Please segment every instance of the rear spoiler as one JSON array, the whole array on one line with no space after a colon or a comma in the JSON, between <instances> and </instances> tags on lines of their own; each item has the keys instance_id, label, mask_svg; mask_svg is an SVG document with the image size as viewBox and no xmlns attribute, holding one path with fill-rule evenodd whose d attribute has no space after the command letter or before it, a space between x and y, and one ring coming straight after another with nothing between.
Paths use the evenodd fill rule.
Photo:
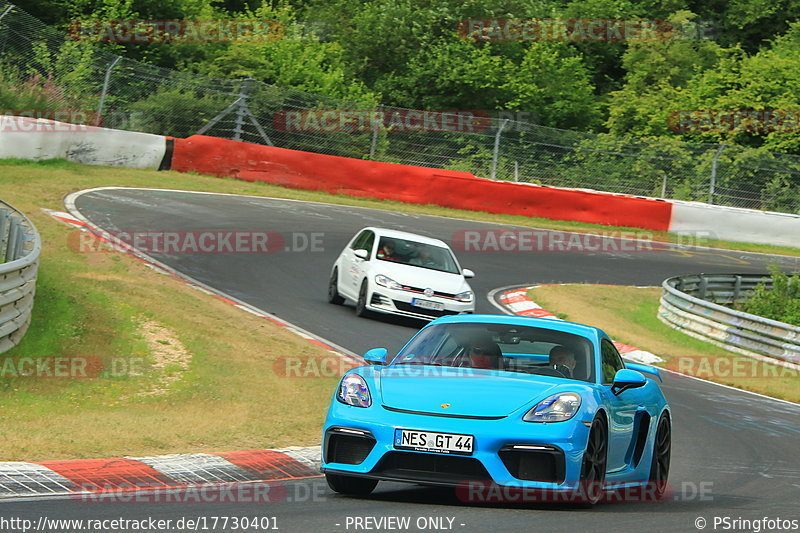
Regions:
<instances>
[{"instance_id":1,"label":"rear spoiler","mask_svg":"<svg viewBox=\"0 0 800 533\"><path fill-rule=\"evenodd\" d=\"M644 373L653 375L657 378L659 382L664 382L660 374L658 368L654 367L654 366L637 363L626 362L625 363L626 368Z\"/></svg>"}]
</instances>

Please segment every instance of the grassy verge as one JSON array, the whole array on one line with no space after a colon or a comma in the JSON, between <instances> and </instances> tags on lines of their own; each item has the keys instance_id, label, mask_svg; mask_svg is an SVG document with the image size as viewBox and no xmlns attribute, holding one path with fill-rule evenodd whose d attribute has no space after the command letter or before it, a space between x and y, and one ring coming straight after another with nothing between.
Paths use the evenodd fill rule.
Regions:
<instances>
[{"instance_id":1,"label":"grassy verge","mask_svg":"<svg viewBox=\"0 0 800 533\"><path fill-rule=\"evenodd\" d=\"M37 225L44 243L33 323L22 344L0 358L32 356L102 356L130 362L143 361L143 375L123 375L91 379L23 378L0 372L0 438L4 442L0 460L33 460L208 451L319 443L319 427L336 380L331 371L313 377L329 354L267 321L259 319L154 272L130 258L116 254L76 254L68 245L72 230L39 210L43 208L63 210L63 196L77 190L108 185L170 188L289 198L553 229L598 232L630 229L472 212L294 190L271 185L187 174L82 165L63 161L32 162L20 160L0 160L0 196L26 213ZM160 361L158 345L178 344L191 358L185 368ZM307 377L291 379L274 370L289 356L317 362L302 366ZM800 255L799 250L753 245L730 244L743 250ZM669 234L652 233L654 239L672 240ZM161 394L147 394L154 389L164 389ZM155 334L147 328L155 323Z\"/></svg>"},{"instance_id":2,"label":"grassy verge","mask_svg":"<svg viewBox=\"0 0 800 533\"><path fill-rule=\"evenodd\" d=\"M529 296L544 308L564 319L600 327L616 340L656 354L667 360L665 367L712 381L800 403L800 376L798 372L737 355L673 329L658 320L657 313L661 289L617 286L569 284L538 287L530 291Z\"/></svg>"},{"instance_id":3,"label":"grassy verge","mask_svg":"<svg viewBox=\"0 0 800 533\"><path fill-rule=\"evenodd\" d=\"M32 325L20 346L0 356L0 439L3 443L0 460L42 460L246 449L319 443L321 422L337 379L332 371L313 373L324 364L332 364L336 357L267 320L260 319L154 271L125 255L110 253L77 253L69 245L74 230L43 213L40 208L63 209L62 196L74 190L113 183L151 186L225 189L225 181L187 176L90 168L65 163L4 166L0 171L0 196L26 213L35 222L44 242ZM106 371L98 377L80 378L84 372L66 372L74 377L20 377L23 357L71 357L81 361L103 357ZM283 377L286 357L315 362L301 379ZM169 358L169 349L185 352L189 363Z\"/></svg>"}]
</instances>

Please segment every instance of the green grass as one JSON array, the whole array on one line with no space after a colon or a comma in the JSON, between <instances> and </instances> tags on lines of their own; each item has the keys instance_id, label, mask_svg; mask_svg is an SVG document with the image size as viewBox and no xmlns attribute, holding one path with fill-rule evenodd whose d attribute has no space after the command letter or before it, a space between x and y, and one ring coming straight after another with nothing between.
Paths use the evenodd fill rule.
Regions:
<instances>
[{"instance_id":1,"label":"green grass","mask_svg":"<svg viewBox=\"0 0 800 533\"><path fill-rule=\"evenodd\" d=\"M629 229L446 209L288 189L272 185L188 174L84 165L60 160L47 161L1 160L0 165L0 197L26 213L37 226L44 242L32 326L19 347L1 356L99 356L146 362L145 375L90 379L0 378L0 439L3 443L0 460L37 460L177 453L319 444L320 426L337 379L328 375L288 379L275 369L283 357L337 364L326 351L265 320L257 318L151 270L129 257L108 253L78 253L68 245L75 231L42 212L41 208L63 210L63 196L82 189L104 186L155 187L265 196L342 204L552 229L604 232ZM174 343L158 338L148 340L143 324L151 322L164 326L192 358L186 371L172 364L158 372L153 365L160 348L168 348ZM169 373L181 376L162 396L141 396ZM800 255L799 249L724 243L741 250ZM656 239L672 240L669 234L644 232Z\"/></svg>"}]
</instances>

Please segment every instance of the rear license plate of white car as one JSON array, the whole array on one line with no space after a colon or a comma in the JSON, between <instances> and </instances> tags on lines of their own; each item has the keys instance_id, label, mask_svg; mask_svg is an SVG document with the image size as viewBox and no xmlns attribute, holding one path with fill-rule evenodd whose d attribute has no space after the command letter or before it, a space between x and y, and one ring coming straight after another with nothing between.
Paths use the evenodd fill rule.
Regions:
<instances>
[{"instance_id":1,"label":"rear license plate of white car","mask_svg":"<svg viewBox=\"0 0 800 533\"><path fill-rule=\"evenodd\" d=\"M436 310L444 310L444 304L437 302L421 299L415 298L411 301L411 305L427 309Z\"/></svg>"},{"instance_id":2,"label":"rear license plate of white car","mask_svg":"<svg viewBox=\"0 0 800 533\"><path fill-rule=\"evenodd\" d=\"M465 455L471 455L473 450L474 437L470 435L453 434L402 429L395 429L394 447L398 449L405 449L435 453Z\"/></svg>"}]
</instances>

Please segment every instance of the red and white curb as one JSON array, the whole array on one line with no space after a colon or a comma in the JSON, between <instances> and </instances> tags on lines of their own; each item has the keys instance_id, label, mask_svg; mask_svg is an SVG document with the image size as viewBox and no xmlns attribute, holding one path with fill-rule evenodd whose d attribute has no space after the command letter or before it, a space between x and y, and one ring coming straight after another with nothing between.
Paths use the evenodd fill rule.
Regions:
<instances>
[{"instance_id":1,"label":"red and white curb","mask_svg":"<svg viewBox=\"0 0 800 533\"><path fill-rule=\"evenodd\" d=\"M523 316L561 320L554 314L544 309L534 301L527 294L529 290L534 289L544 285L533 285L528 287L512 289L500 293L497 297L498 302L509 311L513 314ZM650 364L666 362L664 359L654 354L620 342L612 341L623 357L637 363Z\"/></svg>"},{"instance_id":2,"label":"red and white curb","mask_svg":"<svg viewBox=\"0 0 800 533\"><path fill-rule=\"evenodd\" d=\"M246 303L190 277L172 269L167 265L140 251L116 239L100 228L95 226L78 214L73 214L42 208L43 212L72 227L86 233L110 248L130 256L158 272L260 318L266 319L286 329L312 343L346 360L359 364L363 364L363 360L356 354L340 346L334 344L272 314ZM75 210L74 205L73 194L64 201Z\"/></svg>"},{"instance_id":3,"label":"red and white curb","mask_svg":"<svg viewBox=\"0 0 800 533\"><path fill-rule=\"evenodd\" d=\"M320 447L292 447L284 449L185 454L148 457L121 457L102 459L32 462L0 462L0 499L33 496L50 496L84 494L99 494L137 490L168 490L201 486L205 487L233 483L271 482L301 479L319 475Z\"/></svg>"}]
</instances>

